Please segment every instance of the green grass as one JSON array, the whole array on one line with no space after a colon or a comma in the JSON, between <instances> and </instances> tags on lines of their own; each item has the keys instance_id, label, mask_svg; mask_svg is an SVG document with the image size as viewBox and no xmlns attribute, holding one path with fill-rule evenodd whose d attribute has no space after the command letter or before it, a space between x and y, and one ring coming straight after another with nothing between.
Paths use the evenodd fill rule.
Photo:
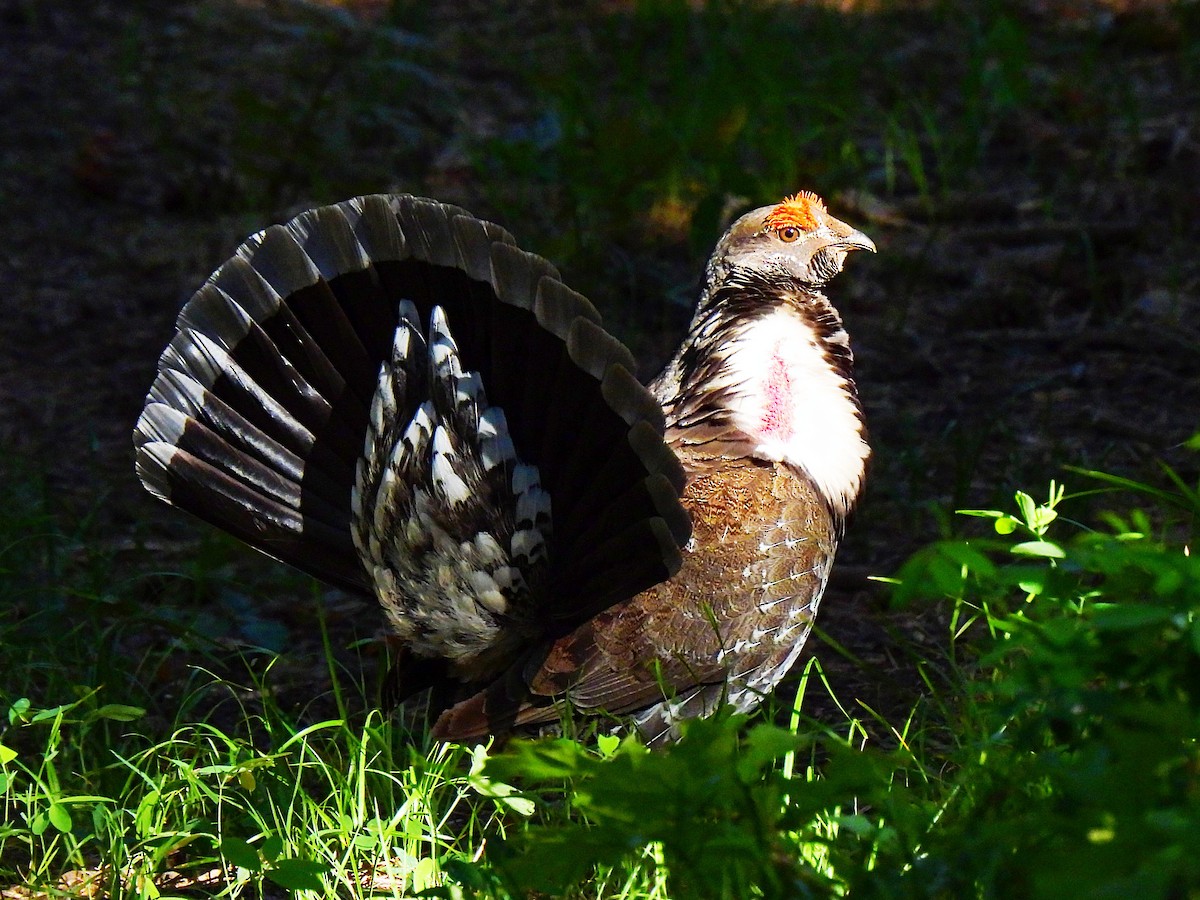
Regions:
<instances>
[{"instance_id":1,"label":"green grass","mask_svg":"<svg viewBox=\"0 0 1200 900\"><path fill-rule=\"evenodd\" d=\"M83 713L77 704L38 711L21 699L10 707L14 725L30 733L23 740L45 742L30 752L6 751L4 798L9 824L0 836L6 880L50 884L65 868L91 870L110 895L155 896L154 882L173 870L255 892L262 878L282 887L363 896L372 877L391 887L386 896L422 889L436 881L441 865L470 857L479 846L491 806L470 795L462 748L444 746L410 754L404 737L376 719L356 729L343 720L327 720L300 728L265 717L248 717L244 725L264 727L263 745L207 722L178 723L168 736L157 739L135 733L142 710L113 704ZM102 739L96 733L102 721L123 723ZM224 877L218 879L212 869L223 861Z\"/></svg>"},{"instance_id":2,"label":"green grass","mask_svg":"<svg viewBox=\"0 0 1200 900\"><path fill-rule=\"evenodd\" d=\"M111 896L157 897L195 888L253 897L267 885L325 896L495 896L784 898L797 896L1188 897L1200 890L1200 715L1200 563L1188 553L1200 514L1197 490L1172 472L1160 488L1089 472L1079 480L1136 493L1148 510L1117 497L1126 513L1095 513L1094 491L1072 497L1054 485L1043 503L1021 492L1012 511L968 511L991 522L994 535L932 544L900 571L894 595L900 605L939 599L949 607L946 659L929 660L929 696L902 721L884 722L892 739L871 741L860 711L817 723L806 715L806 696L825 682L815 661L801 673L789 726L725 717L692 723L678 746L651 754L632 738L516 740L500 752L431 742L396 719L381 718L327 643L334 716L314 717L315 703L285 710L276 700L275 669L288 655L248 650L243 677L233 677L227 650L195 640L214 668L197 664L163 696L152 684L167 651L123 654L123 634L162 628L162 618L121 602L142 581L86 551L95 534L62 532L46 512L45 493L27 471L9 483L0 568L7 607L0 629L7 659L0 685L0 882L49 888L67 871L86 872ZM1091 521L1067 519L1076 505Z\"/></svg>"},{"instance_id":3,"label":"green grass","mask_svg":"<svg viewBox=\"0 0 1200 900\"><path fill-rule=\"evenodd\" d=\"M0 589L5 600L0 625L4 662L0 695L0 884L54 885L63 871L87 870L111 896L157 896L155 882L171 871L212 879L224 859L223 879L254 896L262 879L283 887L335 888L345 896L365 896L364 876L376 871L389 879L393 896L429 886L442 865L477 854L485 834L504 830L495 810L507 808L504 800L482 800L471 787L469 748L436 745L369 710L358 673L343 671L332 649L326 663L335 686L325 705L337 714L314 720L315 703L284 710L275 699L277 653L246 647L238 654L203 635L212 621L189 607L214 601L230 581L227 544L201 555L208 568L175 574L165 592L151 552L139 554L140 572L118 574L115 560L98 550L100 535L86 524L79 531L62 531L40 479L25 464L7 481L0 527ZM320 600L303 582L287 574L264 590L301 591L300 600ZM148 584L154 587L153 603L145 603ZM165 664L182 656L187 667Z\"/></svg>"}]
</instances>

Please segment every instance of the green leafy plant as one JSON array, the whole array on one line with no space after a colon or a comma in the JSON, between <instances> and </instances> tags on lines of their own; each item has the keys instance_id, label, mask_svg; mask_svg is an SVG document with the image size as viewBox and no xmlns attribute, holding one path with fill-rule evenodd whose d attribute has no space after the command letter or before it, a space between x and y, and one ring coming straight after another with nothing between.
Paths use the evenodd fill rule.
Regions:
<instances>
[{"instance_id":1,"label":"green leafy plant","mask_svg":"<svg viewBox=\"0 0 1200 900\"><path fill-rule=\"evenodd\" d=\"M902 596L934 590L946 595L961 612L960 622L985 622L995 641L981 643L967 683L953 802L926 844L929 854L922 867L964 889L982 883L1002 896L1177 896L1200 883L1196 852L1200 825L1200 588L1200 565L1184 543L1154 536L1151 516L1143 511L1103 515L1106 527L1055 538L1066 493L1053 483L1046 503L1019 492L1016 512L971 510L968 514L988 518L1004 541L946 542L919 554L902 573ZM1143 485L1142 493L1162 501L1160 527L1170 533L1177 508L1197 513L1194 491L1181 484L1175 495ZM955 859L968 861L962 869L949 864Z\"/></svg>"},{"instance_id":2,"label":"green leafy plant","mask_svg":"<svg viewBox=\"0 0 1200 900\"><path fill-rule=\"evenodd\" d=\"M762 896L1178 897L1200 885L1200 753L1200 564L1180 544L1151 536L1149 512L1102 513L1105 529L1088 529L1064 519L1063 510L1080 501L1053 482L1044 502L1018 491L1014 510L966 510L964 514L992 521L994 538L940 542L916 555L901 571L895 596L903 603L938 595L951 601L953 641L949 695L940 696L939 739L902 730L893 749L848 742L825 729L789 730L730 717L688 723L682 743L652 754L632 739L603 738L593 750L569 740L520 742L488 760L481 771L511 799L518 784L533 814L490 856L511 892L580 890L614 868L642 872L642 885L656 878L667 896L726 897ZM1171 495L1167 510L1188 506L1189 491ZM801 775L793 765L803 755L811 762Z\"/></svg>"}]
</instances>

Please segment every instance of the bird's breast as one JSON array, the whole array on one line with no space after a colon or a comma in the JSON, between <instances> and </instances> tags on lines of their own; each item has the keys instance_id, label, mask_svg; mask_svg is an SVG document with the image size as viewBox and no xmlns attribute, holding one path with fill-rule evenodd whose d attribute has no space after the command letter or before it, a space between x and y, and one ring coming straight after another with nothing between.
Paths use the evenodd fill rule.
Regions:
<instances>
[{"instance_id":1,"label":"bird's breast","mask_svg":"<svg viewBox=\"0 0 1200 900\"><path fill-rule=\"evenodd\" d=\"M869 449L863 437L863 424L853 389L846 376L832 363L820 336L801 314L786 306L749 323L726 351L725 376L728 380L731 410L737 427L748 436L758 458L787 462L804 470L833 505L844 511L860 488Z\"/></svg>"}]
</instances>

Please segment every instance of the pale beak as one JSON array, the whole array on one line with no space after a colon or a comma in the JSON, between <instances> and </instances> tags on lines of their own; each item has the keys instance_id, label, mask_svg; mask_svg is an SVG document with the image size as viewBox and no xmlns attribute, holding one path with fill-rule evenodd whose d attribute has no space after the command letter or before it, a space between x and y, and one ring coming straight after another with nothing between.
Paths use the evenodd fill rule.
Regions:
<instances>
[{"instance_id":1,"label":"pale beak","mask_svg":"<svg viewBox=\"0 0 1200 900\"><path fill-rule=\"evenodd\" d=\"M857 249L866 250L872 252L877 252L876 246L871 239L861 232L854 230L850 234L838 241L838 244L849 249Z\"/></svg>"},{"instance_id":2,"label":"pale beak","mask_svg":"<svg viewBox=\"0 0 1200 900\"><path fill-rule=\"evenodd\" d=\"M829 244L847 249L859 249L877 253L877 247L872 240L864 234L845 223L831 217L828 222L828 226L837 238Z\"/></svg>"}]
</instances>

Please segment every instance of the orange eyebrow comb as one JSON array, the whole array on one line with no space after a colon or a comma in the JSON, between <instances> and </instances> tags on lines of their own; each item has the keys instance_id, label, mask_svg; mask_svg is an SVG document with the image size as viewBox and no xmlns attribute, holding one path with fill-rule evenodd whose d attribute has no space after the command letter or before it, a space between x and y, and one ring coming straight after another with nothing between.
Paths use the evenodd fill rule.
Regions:
<instances>
[{"instance_id":1,"label":"orange eyebrow comb","mask_svg":"<svg viewBox=\"0 0 1200 900\"><path fill-rule=\"evenodd\" d=\"M765 228L778 230L778 229L791 226L807 231L815 230L826 213L825 203L816 194L806 191L802 191L785 199L769 213L765 222Z\"/></svg>"}]
</instances>

